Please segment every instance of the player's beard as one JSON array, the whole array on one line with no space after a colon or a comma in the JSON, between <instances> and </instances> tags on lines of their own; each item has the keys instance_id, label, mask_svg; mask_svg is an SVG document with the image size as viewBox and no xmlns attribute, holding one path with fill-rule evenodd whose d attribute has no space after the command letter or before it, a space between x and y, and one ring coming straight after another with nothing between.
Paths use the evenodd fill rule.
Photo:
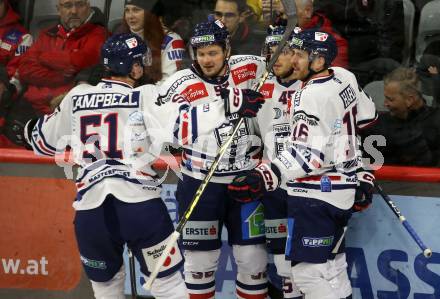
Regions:
<instances>
[{"instance_id":1,"label":"player's beard","mask_svg":"<svg viewBox=\"0 0 440 299\"><path fill-rule=\"evenodd\" d=\"M293 73L294 69L292 68L291 68L287 71L283 72L279 74L275 74L276 76L282 80L291 79L288 77L291 77Z\"/></svg>"},{"instance_id":2,"label":"player's beard","mask_svg":"<svg viewBox=\"0 0 440 299\"><path fill-rule=\"evenodd\" d=\"M206 69L200 66L199 66L201 69L204 76L208 78L213 79L220 76L223 76L226 71L226 61L223 61L222 66L217 70L214 69L216 68L212 68L212 70L208 72L207 73Z\"/></svg>"}]
</instances>

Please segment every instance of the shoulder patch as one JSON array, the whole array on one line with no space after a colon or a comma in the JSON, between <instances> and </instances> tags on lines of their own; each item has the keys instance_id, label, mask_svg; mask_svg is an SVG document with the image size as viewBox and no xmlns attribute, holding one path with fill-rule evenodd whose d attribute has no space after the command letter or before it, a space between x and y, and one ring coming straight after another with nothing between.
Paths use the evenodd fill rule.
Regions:
<instances>
[{"instance_id":1,"label":"shoulder patch","mask_svg":"<svg viewBox=\"0 0 440 299\"><path fill-rule=\"evenodd\" d=\"M170 35L166 35L161 46L161 48L162 50L166 48L167 46L173 39Z\"/></svg>"}]
</instances>

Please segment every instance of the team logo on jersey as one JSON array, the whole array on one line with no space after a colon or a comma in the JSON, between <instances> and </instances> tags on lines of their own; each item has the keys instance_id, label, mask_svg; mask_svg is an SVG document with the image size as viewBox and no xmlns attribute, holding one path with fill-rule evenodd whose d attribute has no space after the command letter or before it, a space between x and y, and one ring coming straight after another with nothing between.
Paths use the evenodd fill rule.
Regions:
<instances>
[{"instance_id":1,"label":"team logo on jersey","mask_svg":"<svg viewBox=\"0 0 440 299\"><path fill-rule=\"evenodd\" d=\"M259 92L263 95L265 99L272 98L273 93L274 89L274 83L266 83L260 88Z\"/></svg>"},{"instance_id":2,"label":"team logo on jersey","mask_svg":"<svg viewBox=\"0 0 440 299\"><path fill-rule=\"evenodd\" d=\"M134 38L130 38L125 41L125 42L128 46L131 49L137 47L138 45L137 39L133 37Z\"/></svg>"},{"instance_id":3,"label":"team logo on jersey","mask_svg":"<svg viewBox=\"0 0 440 299\"><path fill-rule=\"evenodd\" d=\"M235 84L236 85L240 85L239 84L247 81L256 78L257 65L253 63L252 63L237 68L232 70L231 69L232 78Z\"/></svg>"},{"instance_id":4,"label":"team logo on jersey","mask_svg":"<svg viewBox=\"0 0 440 299\"><path fill-rule=\"evenodd\" d=\"M349 85L339 93L339 95L343 102L345 110L348 106L349 106L354 102L356 101L356 94L355 90L350 86L352 85Z\"/></svg>"},{"instance_id":5,"label":"team logo on jersey","mask_svg":"<svg viewBox=\"0 0 440 299\"><path fill-rule=\"evenodd\" d=\"M187 101L192 102L197 100L208 96L209 95L205 85L203 82L199 82L194 84L190 85L181 92L181 94Z\"/></svg>"},{"instance_id":6,"label":"team logo on jersey","mask_svg":"<svg viewBox=\"0 0 440 299\"><path fill-rule=\"evenodd\" d=\"M243 239L247 240L248 239L252 239L261 237L265 236L264 210L263 206L260 202L256 201L242 205L241 208L242 233Z\"/></svg>"},{"instance_id":7,"label":"team logo on jersey","mask_svg":"<svg viewBox=\"0 0 440 299\"><path fill-rule=\"evenodd\" d=\"M215 129L215 134L218 146L221 146L229 137L231 133L233 128L233 124L231 123L223 123L221 126ZM245 138L249 135L249 131L248 126L246 120L238 130L236 135L234 137L231 148L231 152L234 146L241 145L246 145L247 143L248 138Z\"/></svg>"}]
</instances>

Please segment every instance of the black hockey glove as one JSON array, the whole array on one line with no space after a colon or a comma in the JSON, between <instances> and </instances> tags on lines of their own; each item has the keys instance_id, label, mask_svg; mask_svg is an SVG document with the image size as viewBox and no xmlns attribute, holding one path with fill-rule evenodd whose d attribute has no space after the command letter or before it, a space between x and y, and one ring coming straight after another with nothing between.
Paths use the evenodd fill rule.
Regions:
<instances>
[{"instance_id":1,"label":"black hockey glove","mask_svg":"<svg viewBox=\"0 0 440 299\"><path fill-rule=\"evenodd\" d=\"M375 176L370 172L364 171L357 172L358 183L358 187L356 188L355 199L353 207L353 210L356 212L362 211L366 209L371 205L372 201L373 194L374 188L374 184Z\"/></svg>"},{"instance_id":2,"label":"black hockey glove","mask_svg":"<svg viewBox=\"0 0 440 299\"><path fill-rule=\"evenodd\" d=\"M277 188L279 184L279 180L277 174L267 165L263 163L259 165L254 169L245 172L241 175L236 176L233 180L228 186L228 193L230 197L237 201L242 203L246 203L251 202L257 200L263 196L265 192L269 191L273 191Z\"/></svg>"},{"instance_id":3,"label":"black hockey glove","mask_svg":"<svg viewBox=\"0 0 440 299\"><path fill-rule=\"evenodd\" d=\"M226 113L229 114L238 113L242 117L249 117L247 118L256 117L257 113L264 103L265 100L263 95L256 91L249 89L227 88L220 91L222 99L224 100Z\"/></svg>"}]
</instances>

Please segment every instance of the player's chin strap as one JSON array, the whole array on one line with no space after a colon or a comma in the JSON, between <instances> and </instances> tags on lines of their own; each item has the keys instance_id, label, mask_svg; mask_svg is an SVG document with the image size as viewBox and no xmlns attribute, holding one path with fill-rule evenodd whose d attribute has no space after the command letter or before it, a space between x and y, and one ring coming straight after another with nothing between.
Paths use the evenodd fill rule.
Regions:
<instances>
[{"instance_id":1,"label":"player's chin strap","mask_svg":"<svg viewBox=\"0 0 440 299\"><path fill-rule=\"evenodd\" d=\"M328 69L329 66L326 62L322 69L318 71L314 71L311 67L311 65L314 60L315 59L319 57L319 55L315 54L309 54L309 59L308 70L309 72L307 76L303 79L300 81L307 82L311 79L312 75L313 76L321 73Z\"/></svg>"}]
</instances>

